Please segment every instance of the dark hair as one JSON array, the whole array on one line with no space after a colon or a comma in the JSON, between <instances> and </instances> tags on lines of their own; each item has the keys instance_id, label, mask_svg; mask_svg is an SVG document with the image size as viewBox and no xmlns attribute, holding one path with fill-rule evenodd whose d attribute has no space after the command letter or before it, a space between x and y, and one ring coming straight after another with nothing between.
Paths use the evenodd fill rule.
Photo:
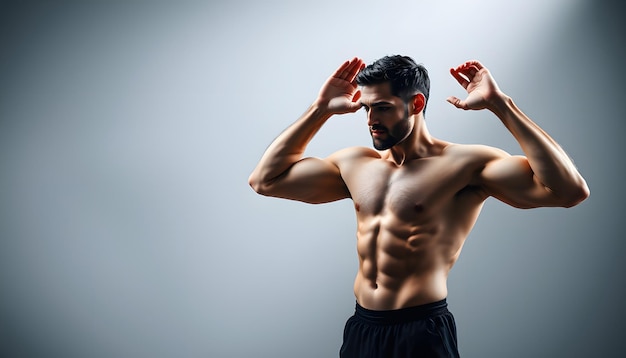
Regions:
<instances>
[{"instance_id":1,"label":"dark hair","mask_svg":"<svg viewBox=\"0 0 626 358\"><path fill-rule=\"evenodd\" d=\"M399 97L406 103L418 92L423 94L425 98L425 105L423 111L425 112L429 96L430 82L427 70L422 64L418 64L408 56L394 55L392 56L386 56L377 60L360 71L356 78L357 84L361 86L374 85L390 82L392 95Z\"/></svg>"}]
</instances>

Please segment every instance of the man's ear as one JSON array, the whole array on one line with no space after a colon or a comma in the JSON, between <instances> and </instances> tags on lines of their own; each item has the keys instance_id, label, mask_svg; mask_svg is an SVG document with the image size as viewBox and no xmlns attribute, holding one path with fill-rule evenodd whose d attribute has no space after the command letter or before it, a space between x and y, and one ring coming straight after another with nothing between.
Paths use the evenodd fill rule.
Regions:
<instances>
[{"instance_id":1,"label":"man's ear","mask_svg":"<svg viewBox=\"0 0 626 358\"><path fill-rule=\"evenodd\" d=\"M417 114L423 110L425 106L425 96L421 93L417 93L413 98L413 113L411 114Z\"/></svg>"}]
</instances>

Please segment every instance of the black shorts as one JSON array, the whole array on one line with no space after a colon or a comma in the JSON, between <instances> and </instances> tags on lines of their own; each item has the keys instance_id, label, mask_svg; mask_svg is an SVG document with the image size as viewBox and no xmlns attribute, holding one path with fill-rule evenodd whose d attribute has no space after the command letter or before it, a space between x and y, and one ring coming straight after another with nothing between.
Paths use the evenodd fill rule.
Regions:
<instances>
[{"instance_id":1,"label":"black shorts","mask_svg":"<svg viewBox=\"0 0 626 358\"><path fill-rule=\"evenodd\" d=\"M440 301L418 306L395 310L379 311L365 309L357 303L354 315L348 319L344 331L343 343L340 352L340 358L365 358L434 357L458 357L456 325L452 314L447 308L447 303L444 299Z\"/></svg>"}]
</instances>

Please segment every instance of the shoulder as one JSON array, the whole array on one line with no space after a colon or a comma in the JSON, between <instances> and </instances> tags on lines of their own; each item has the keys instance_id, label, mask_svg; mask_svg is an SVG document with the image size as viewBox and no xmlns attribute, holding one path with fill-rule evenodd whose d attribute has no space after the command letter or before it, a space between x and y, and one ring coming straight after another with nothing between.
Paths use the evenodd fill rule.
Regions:
<instances>
[{"instance_id":1,"label":"shoulder","mask_svg":"<svg viewBox=\"0 0 626 358\"><path fill-rule=\"evenodd\" d=\"M451 143L443 149L442 155L452 158L456 160L463 159L463 160L478 164L486 164L494 160L510 157L510 154L503 150L495 147L478 144L461 144Z\"/></svg>"},{"instance_id":2,"label":"shoulder","mask_svg":"<svg viewBox=\"0 0 626 358\"><path fill-rule=\"evenodd\" d=\"M470 186L481 186L490 181L490 173L499 168L508 171L505 167L514 157L502 149L486 145L476 144L452 144L446 147L442 155L450 160L457 165L460 170L466 173L470 176Z\"/></svg>"},{"instance_id":3,"label":"shoulder","mask_svg":"<svg viewBox=\"0 0 626 358\"><path fill-rule=\"evenodd\" d=\"M381 158L380 153L373 149L365 147L349 147L336 151L326 158L337 165L338 165L361 160L362 159L377 159Z\"/></svg>"}]
</instances>

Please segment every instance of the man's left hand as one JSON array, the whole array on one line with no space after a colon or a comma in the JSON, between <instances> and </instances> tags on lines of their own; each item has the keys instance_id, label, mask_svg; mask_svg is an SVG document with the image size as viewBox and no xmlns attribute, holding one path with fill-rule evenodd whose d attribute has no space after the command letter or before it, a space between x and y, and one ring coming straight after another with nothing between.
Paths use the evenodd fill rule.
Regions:
<instances>
[{"instance_id":1,"label":"man's left hand","mask_svg":"<svg viewBox=\"0 0 626 358\"><path fill-rule=\"evenodd\" d=\"M488 108L491 106L494 100L502 95L501 91L487 68L484 67L479 61L473 60L464 63L455 68L450 69L451 74L468 93L467 99L462 100L454 96L447 97L447 101L456 107L466 110L478 110Z\"/></svg>"}]
</instances>

